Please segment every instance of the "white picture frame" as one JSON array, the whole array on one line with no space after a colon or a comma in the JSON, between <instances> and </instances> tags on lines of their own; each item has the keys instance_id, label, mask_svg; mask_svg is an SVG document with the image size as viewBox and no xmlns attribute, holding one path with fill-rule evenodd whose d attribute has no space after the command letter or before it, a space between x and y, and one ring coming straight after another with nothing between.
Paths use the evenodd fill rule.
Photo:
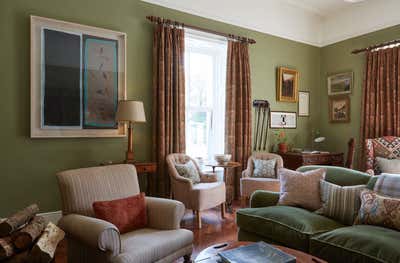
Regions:
<instances>
[{"instance_id":1,"label":"white picture frame","mask_svg":"<svg viewBox=\"0 0 400 263\"><path fill-rule=\"evenodd\" d=\"M299 91L299 95L298 110L298 116L303 117L309 117L310 115L310 93L307 91Z\"/></svg>"},{"instance_id":2,"label":"white picture frame","mask_svg":"<svg viewBox=\"0 0 400 263\"><path fill-rule=\"evenodd\" d=\"M82 120L80 125L72 127L65 126L61 127L48 127L43 124L43 61L44 53L43 48L44 44L43 31L49 29L54 31L83 36L84 35L89 35L94 37L108 39L117 43L118 50L116 54L116 62L118 69L116 77L118 84L117 88L118 92L118 100L126 100L126 51L127 37L126 33L95 27L53 19L30 15L31 31L31 59L30 63L31 73L30 89L31 93L31 123L30 138L68 138L91 137L124 137L127 133L125 124L118 124L112 128L106 128L86 129L82 128ZM81 108L81 118L83 120ZM82 87L82 78L81 82L80 86ZM80 69L82 72L82 65Z\"/></svg>"},{"instance_id":3,"label":"white picture frame","mask_svg":"<svg viewBox=\"0 0 400 263\"><path fill-rule=\"evenodd\" d=\"M270 114L270 128L273 129L296 129L297 127L297 116L296 112L276 111L271 111Z\"/></svg>"}]
</instances>

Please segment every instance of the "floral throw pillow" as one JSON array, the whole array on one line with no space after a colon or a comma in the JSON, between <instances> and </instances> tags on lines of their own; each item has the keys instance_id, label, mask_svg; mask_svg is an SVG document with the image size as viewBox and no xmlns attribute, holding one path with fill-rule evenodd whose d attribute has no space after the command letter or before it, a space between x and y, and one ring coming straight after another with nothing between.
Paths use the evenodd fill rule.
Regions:
<instances>
[{"instance_id":1,"label":"floral throw pillow","mask_svg":"<svg viewBox=\"0 0 400 263\"><path fill-rule=\"evenodd\" d=\"M195 184L200 182L200 176L198 171L194 163L191 160L184 164L175 163L175 167L179 175L181 176L189 179Z\"/></svg>"},{"instance_id":2,"label":"floral throw pillow","mask_svg":"<svg viewBox=\"0 0 400 263\"><path fill-rule=\"evenodd\" d=\"M255 159L253 160L254 164L253 177L273 178L276 178L275 165L276 167L276 159L265 160L261 159Z\"/></svg>"},{"instance_id":3,"label":"floral throw pillow","mask_svg":"<svg viewBox=\"0 0 400 263\"><path fill-rule=\"evenodd\" d=\"M365 190L361 192L361 207L357 218L354 224L360 224L375 225L400 230L400 199L383 196L376 193L370 190Z\"/></svg>"}]
</instances>

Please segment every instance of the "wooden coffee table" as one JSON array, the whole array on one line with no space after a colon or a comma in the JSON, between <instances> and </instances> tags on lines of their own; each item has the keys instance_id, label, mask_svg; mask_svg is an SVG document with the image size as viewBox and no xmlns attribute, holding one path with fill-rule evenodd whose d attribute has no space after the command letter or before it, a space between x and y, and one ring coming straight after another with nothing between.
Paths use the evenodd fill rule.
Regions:
<instances>
[{"instance_id":1,"label":"wooden coffee table","mask_svg":"<svg viewBox=\"0 0 400 263\"><path fill-rule=\"evenodd\" d=\"M216 254L222 251L236 248L242 246L251 244L254 242L240 241L235 241L231 242L228 242L214 245L207 248L201 251L194 261L196 263L216 263L219 258ZM313 256L297 250L281 246L274 245L274 247L278 248L286 253L296 257L296 263L328 263L321 259L317 258Z\"/></svg>"}]
</instances>

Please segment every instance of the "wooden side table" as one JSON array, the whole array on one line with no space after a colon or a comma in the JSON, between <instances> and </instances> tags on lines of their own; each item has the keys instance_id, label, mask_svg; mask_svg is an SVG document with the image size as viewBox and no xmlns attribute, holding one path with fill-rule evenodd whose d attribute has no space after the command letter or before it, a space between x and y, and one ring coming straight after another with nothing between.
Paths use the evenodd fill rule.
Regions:
<instances>
[{"instance_id":1,"label":"wooden side table","mask_svg":"<svg viewBox=\"0 0 400 263\"><path fill-rule=\"evenodd\" d=\"M213 163L207 164L204 166L212 167L213 173L215 173L215 168L220 167L224 169L223 178L224 181L226 186L226 202L229 210L231 210L232 206L232 202L234 198L235 190L235 176L228 176L227 170L229 169L233 169L241 166L241 163L237 162L228 162L223 164L217 163Z\"/></svg>"},{"instance_id":2,"label":"wooden side table","mask_svg":"<svg viewBox=\"0 0 400 263\"><path fill-rule=\"evenodd\" d=\"M157 163L153 162L130 162L127 164L131 164L135 166L138 176L146 176L147 178L147 185L146 194L150 195L155 193L156 192L155 185L155 176L157 169ZM120 162L101 163L101 165L108 165L121 164L126 163L124 160Z\"/></svg>"},{"instance_id":3,"label":"wooden side table","mask_svg":"<svg viewBox=\"0 0 400 263\"><path fill-rule=\"evenodd\" d=\"M344 153L318 153L314 154L310 153L302 153L288 152L286 153L277 153L283 158L284 167L290 169L295 170L300 167L306 165L323 165L344 166Z\"/></svg>"},{"instance_id":4,"label":"wooden side table","mask_svg":"<svg viewBox=\"0 0 400 263\"><path fill-rule=\"evenodd\" d=\"M155 176L157 169L157 164L153 162L135 162L133 163L132 163L136 168L138 175L143 175L147 176L147 187L146 191L150 196L150 194L154 194L156 192L155 185Z\"/></svg>"}]
</instances>

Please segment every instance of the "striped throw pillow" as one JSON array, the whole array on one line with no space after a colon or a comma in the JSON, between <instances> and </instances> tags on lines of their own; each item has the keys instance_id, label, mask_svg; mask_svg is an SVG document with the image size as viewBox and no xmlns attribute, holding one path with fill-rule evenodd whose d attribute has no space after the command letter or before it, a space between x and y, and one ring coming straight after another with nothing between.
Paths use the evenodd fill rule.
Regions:
<instances>
[{"instance_id":1,"label":"striped throw pillow","mask_svg":"<svg viewBox=\"0 0 400 263\"><path fill-rule=\"evenodd\" d=\"M346 186L341 186L330 183L322 179L320 182L322 208L317 211L318 213L336 220L343 224L349 225L353 224L354 220L357 215L361 205L360 196L361 191L365 189L366 185Z\"/></svg>"}]
</instances>

